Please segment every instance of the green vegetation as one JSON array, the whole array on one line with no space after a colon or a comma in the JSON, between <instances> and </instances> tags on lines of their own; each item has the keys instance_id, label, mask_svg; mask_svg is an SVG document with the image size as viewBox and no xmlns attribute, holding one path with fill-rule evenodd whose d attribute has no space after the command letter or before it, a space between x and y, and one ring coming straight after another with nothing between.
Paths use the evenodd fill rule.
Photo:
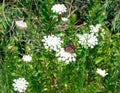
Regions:
<instances>
[{"instance_id":1,"label":"green vegetation","mask_svg":"<svg viewBox=\"0 0 120 93\"><path fill-rule=\"evenodd\" d=\"M13 84L15 79L21 78L25 78L28 83L25 93L120 93L120 39L120 0L1 0L0 3L0 93L19 93L17 90L16 92ZM62 43L59 46L64 49L63 56L68 57L71 55L75 57L68 59L60 58L60 54L57 56L59 49L55 51L55 47L51 48L51 46L58 46L57 40L53 42L50 39L49 42L43 38L52 35L59 37ZM64 4L67 10L61 13L54 12L52 8L56 4ZM102 74L97 72L98 68L99 68L105 71ZM58 11L62 11L62 8L54 8ZM86 39L87 37L86 43L84 39L87 33ZM46 41L50 45L44 45ZM47 50L46 46L50 46ZM19 21L22 23L15 23ZM29 55L27 58L24 56ZM61 19L65 17L67 19ZM69 62L68 60L73 60Z\"/></svg>"}]
</instances>

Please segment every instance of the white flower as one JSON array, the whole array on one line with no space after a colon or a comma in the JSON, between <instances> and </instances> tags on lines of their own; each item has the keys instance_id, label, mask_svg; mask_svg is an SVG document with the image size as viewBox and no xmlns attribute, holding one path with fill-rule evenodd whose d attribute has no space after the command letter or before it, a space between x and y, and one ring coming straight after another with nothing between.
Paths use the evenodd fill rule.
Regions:
<instances>
[{"instance_id":1,"label":"white flower","mask_svg":"<svg viewBox=\"0 0 120 93\"><path fill-rule=\"evenodd\" d=\"M88 34L84 34L82 35L76 35L79 37L79 41L78 42L85 48L87 48L88 47L87 42L87 40Z\"/></svg>"},{"instance_id":2,"label":"white flower","mask_svg":"<svg viewBox=\"0 0 120 93\"><path fill-rule=\"evenodd\" d=\"M88 47L93 48L94 48L94 46L98 44L98 40L96 36L93 34L89 34L88 39L87 43L88 41Z\"/></svg>"},{"instance_id":3,"label":"white flower","mask_svg":"<svg viewBox=\"0 0 120 93\"><path fill-rule=\"evenodd\" d=\"M42 37L45 38L41 41L44 42L44 45L46 49L50 48L50 49L55 51L59 51L60 47L61 49L61 43L62 45L63 41L61 41L60 37L58 37L53 35L50 35Z\"/></svg>"},{"instance_id":4,"label":"white flower","mask_svg":"<svg viewBox=\"0 0 120 93\"><path fill-rule=\"evenodd\" d=\"M103 77L105 77L105 76L109 74L105 72L106 71L99 68L98 67L96 72Z\"/></svg>"},{"instance_id":5,"label":"white flower","mask_svg":"<svg viewBox=\"0 0 120 93\"><path fill-rule=\"evenodd\" d=\"M56 58L57 56L59 61L63 61L67 64L69 64L71 62L77 61L76 60L75 56L76 58L76 54L74 53L70 53L65 51L64 48L61 48L59 52L56 53Z\"/></svg>"},{"instance_id":6,"label":"white flower","mask_svg":"<svg viewBox=\"0 0 120 93\"><path fill-rule=\"evenodd\" d=\"M61 14L67 11L65 10L67 9L64 4L56 4L52 6L54 7L51 8L52 11L57 13L60 14Z\"/></svg>"},{"instance_id":7,"label":"white flower","mask_svg":"<svg viewBox=\"0 0 120 93\"><path fill-rule=\"evenodd\" d=\"M69 21L68 20L68 18L62 17L62 21L65 22Z\"/></svg>"},{"instance_id":8,"label":"white flower","mask_svg":"<svg viewBox=\"0 0 120 93\"><path fill-rule=\"evenodd\" d=\"M97 24L96 26L90 25L90 32L95 34L96 36L98 34L100 27L101 29L101 24Z\"/></svg>"},{"instance_id":9,"label":"white flower","mask_svg":"<svg viewBox=\"0 0 120 93\"><path fill-rule=\"evenodd\" d=\"M28 82L23 78L17 78L19 79L14 79L13 82L15 83L12 84L14 88L14 90L20 92L20 93L25 92L26 88L27 90Z\"/></svg>"},{"instance_id":10,"label":"white flower","mask_svg":"<svg viewBox=\"0 0 120 93\"><path fill-rule=\"evenodd\" d=\"M23 61L27 62L31 62L32 61L32 57L29 55L24 55L22 59L23 59Z\"/></svg>"},{"instance_id":11,"label":"white flower","mask_svg":"<svg viewBox=\"0 0 120 93\"><path fill-rule=\"evenodd\" d=\"M24 22L22 21L24 20L20 20L15 22L17 28L22 29L26 29L27 28L27 24Z\"/></svg>"},{"instance_id":12,"label":"white flower","mask_svg":"<svg viewBox=\"0 0 120 93\"><path fill-rule=\"evenodd\" d=\"M87 47L94 48L94 46L98 44L98 40L96 36L93 34L92 33L90 34L84 33L86 34L80 35L76 35L79 37L79 41L78 42L85 48L89 48Z\"/></svg>"}]
</instances>

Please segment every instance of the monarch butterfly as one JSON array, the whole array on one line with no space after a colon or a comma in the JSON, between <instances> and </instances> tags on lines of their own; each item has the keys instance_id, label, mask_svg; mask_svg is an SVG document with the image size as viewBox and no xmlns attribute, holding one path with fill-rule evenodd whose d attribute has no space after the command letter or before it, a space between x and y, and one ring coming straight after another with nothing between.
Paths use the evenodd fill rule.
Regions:
<instances>
[{"instance_id":1,"label":"monarch butterfly","mask_svg":"<svg viewBox=\"0 0 120 93\"><path fill-rule=\"evenodd\" d=\"M71 41L68 46L64 48L65 51L71 53L75 53L75 48L73 43Z\"/></svg>"}]
</instances>

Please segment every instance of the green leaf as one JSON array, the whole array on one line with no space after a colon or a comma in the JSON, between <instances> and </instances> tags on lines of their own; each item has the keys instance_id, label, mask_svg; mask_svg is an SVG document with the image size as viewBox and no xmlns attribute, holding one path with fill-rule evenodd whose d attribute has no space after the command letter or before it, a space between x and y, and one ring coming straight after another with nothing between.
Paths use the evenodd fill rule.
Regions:
<instances>
[{"instance_id":1,"label":"green leaf","mask_svg":"<svg viewBox=\"0 0 120 93\"><path fill-rule=\"evenodd\" d=\"M96 64L97 64L101 62L104 58L102 57L97 57L97 59L96 57L94 61L95 63Z\"/></svg>"}]
</instances>

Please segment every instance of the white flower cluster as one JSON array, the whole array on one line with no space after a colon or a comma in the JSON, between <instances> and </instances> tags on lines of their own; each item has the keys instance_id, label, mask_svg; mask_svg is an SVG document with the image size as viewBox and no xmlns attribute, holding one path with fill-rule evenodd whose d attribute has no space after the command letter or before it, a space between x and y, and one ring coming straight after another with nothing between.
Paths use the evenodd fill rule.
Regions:
<instances>
[{"instance_id":1,"label":"white flower cluster","mask_svg":"<svg viewBox=\"0 0 120 93\"><path fill-rule=\"evenodd\" d=\"M12 80L15 82L12 84L14 88L14 90L20 92L20 93L25 92L26 88L27 90L28 82L23 78L20 78Z\"/></svg>"},{"instance_id":2,"label":"white flower cluster","mask_svg":"<svg viewBox=\"0 0 120 93\"><path fill-rule=\"evenodd\" d=\"M79 39L79 41L78 42L85 48L89 48L87 47L94 48L94 46L98 44L98 40L96 36L94 34L90 33L92 34L88 34L86 33L82 35L78 35Z\"/></svg>"},{"instance_id":3,"label":"white flower cluster","mask_svg":"<svg viewBox=\"0 0 120 93\"><path fill-rule=\"evenodd\" d=\"M17 28L22 29L26 29L27 27L27 26L26 22L23 22L23 20L18 20L20 21L16 21L15 24Z\"/></svg>"},{"instance_id":4,"label":"white flower cluster","mask_svg":"<svg viewBox=\"0 0 120 93\"><path fill-rule=\"evenodd\" d=\"M105 76L109 74L105 72L106 71L99 68L98 67L96 72L103 77L105 77Z\"/></svg>"},{"instance_id":5,"label":"white flower cluster","mask_svg":"<svg viewBox=\"0 0 120 93\"><path fill-rule=\"evenodd\" d=\"M56 53L56 58L57 56L59 61L63 61L67 64L70 64L68 63L72 62L76 61L75 56L76 58L76 54L74 53L70 53L65 51L64 48L60 48L62 49L60 51Z\"/></svg>"},{"instance_id":6,"label":"white flower cluster","mask_svg":"<svg viewBox=\"0 0 120 93\"><path fill-rule=\"evenodd\" d=\"M32 61L32 57L29 55L24 55L22 59L23 59L23 61L27 62L31 62Z\"/></svg>"},{"instance_id":7,"label":"white flower cluster","mask_svg":"<svg viewBox=\"0 0 120 93\"><path fill-rule=\"evenodd\" d=\"M56 4L52 6L54 7L51 8L52 11L57 13L60 14L61 14L67 11L65 10L67 9L64 4Z\"/></svg>"},{"instance_id":8,"label":"white flower cluster","mask_svg":"<svg viewBox=\"0 0 120 93\"><path fill-rule=\"evenodd\" d=\"M64 42L59 38L61 37L57 37L53 35L47 35L49 36L44 36L42 42L44 42L45 49L51 48L49 49L56 51L56 58L57 56L59 61L63 61L68 64L69 63L73 61L76 61L75 56L76 58L76 54L74 53L70 53L65 51L64 48L61 47L61 44Z\"/></svg>"},{"instance_id":9,"label":"white flower cluster","mask_svg":"<svg viewBox=\"0 0 120 93\"><path fill-rule=\"evenodd\" d=\"M96 26L90 25L90 32L96 35L97 37L98 35L99 29L101 28L101 24L97 24Z\"/></svg>"},{"instance_id":10,"label":"white flower cluster","mask_svg":"<svg viewBox=\"0 0 120 93\"><path fill-rule=\"evenodd\" d=\"M63 41L61 41L60 37L58 37L54 35L50 35L42 37L45 38L41 41L44 42L45 49L51 48L50 49L55 51L59 51L60 47L61 49L61 43L62 45Z\"/></svg>"}]
</instances>

